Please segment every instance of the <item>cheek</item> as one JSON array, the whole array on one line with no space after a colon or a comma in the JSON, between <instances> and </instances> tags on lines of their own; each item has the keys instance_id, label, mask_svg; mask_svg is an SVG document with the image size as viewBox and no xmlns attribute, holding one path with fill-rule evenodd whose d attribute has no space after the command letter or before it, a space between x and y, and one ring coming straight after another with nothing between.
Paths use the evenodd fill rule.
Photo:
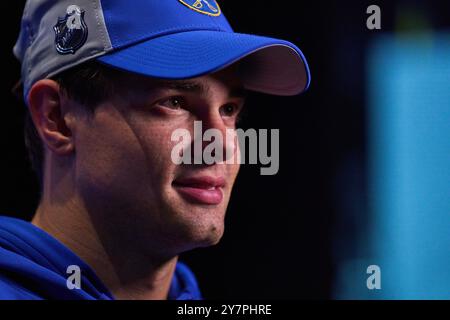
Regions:
<instances>
[{"instance_id":1,"label":"cheek","mask_svg":"<svg viewBox=\"0 0 450 320\"><path fill-rule=\"evenodd\" d=\"M105 114L99 113L96 118L90 126L86 126L77 139L76 153L77 177L81 186L97 193L104 193L105 197L131 197L130 193L137 197L152 197L150 193L156 192L168 174L168 163L165 159L165 145L170 148L164 135L150 125L146 126L130 122L113 113Z\"/></svg>"},{"instance_id":2,"label":"cheek","mask_svg":"<svg viewBox=\"0 0 450 320\"><path fill-rule=\"evenodd\" d=\"M177 123L166 121L153 120L138 113L131 113L125 118L121 112L110 110L97 110L93 119L81 125L76 135L76 173L77 185L84 195L96 201L108 202L113 201L114 205L128 206L132 205L157 206L159 202L172 202L176 200L171 189L171 183L180 167L173 163L171 157L172 150L176 143L170 140L175 129L189 127L187 123ZM229 186L227 196L229 196L240 167L239 163L225 165Z\"/></svg>"}]
</instances>

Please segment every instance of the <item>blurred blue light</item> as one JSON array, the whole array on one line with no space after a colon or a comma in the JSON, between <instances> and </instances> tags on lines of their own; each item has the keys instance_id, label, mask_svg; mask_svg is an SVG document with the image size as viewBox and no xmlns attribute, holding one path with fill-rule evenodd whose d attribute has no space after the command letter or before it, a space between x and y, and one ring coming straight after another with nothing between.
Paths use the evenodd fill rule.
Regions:
<instances>
[{"instance_id":1,"label":"blurred blue light","mask_svg":"<svg viewBox=\"0 0 450 320\"><path fill-rule=\"evenodd\" d=\"M382 268L382 288L375 296L368 293L366 297L390 299L450 299L450 34L441 34L430 37L400 37L383 36L376 41L371 49L368 61L370 171L369 200L371 219L369 237L369 259Z\"/></svg>"}]
</instances>

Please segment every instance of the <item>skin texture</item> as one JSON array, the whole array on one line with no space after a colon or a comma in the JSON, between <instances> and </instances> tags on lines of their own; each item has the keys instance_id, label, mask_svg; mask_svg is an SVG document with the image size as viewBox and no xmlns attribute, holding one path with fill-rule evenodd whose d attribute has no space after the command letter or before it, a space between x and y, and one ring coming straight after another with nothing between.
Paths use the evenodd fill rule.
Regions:
<instances>
[{"instance_id":1,"label":"skin texture","mask_svg":"<svg viewBox=\"0 0 450 320\"><path fill-rule=\"evenodd\" d=\"M32 223L48 232L70 248L92 267L117 299L166 299L179 253L196 248L217 244L224 232L224 219L232 188L239 170L239 164L187 165L174 165L171 159L171 151L176 142L171 141L172 131L181 128L189 130L193 136L194 121L202 121L204 131L213 127L225 133L226 128L235 128L237 116L244 103L237 67L233 66L216 73L189 80L168 82L125 73L119 81L115 94L101 104L91 113L74 101L68 98L53 80L41 80L34 85L29 96L29 105L33 120L45 147L44 181L42 198ZM174 185L174 180L199 176L220 177L224 179L223 199L219 205L202 204L183 197ZM233 153L239 152L237 143L223 143L223 153L230 147Z\"/></svg>"}]
</instances>

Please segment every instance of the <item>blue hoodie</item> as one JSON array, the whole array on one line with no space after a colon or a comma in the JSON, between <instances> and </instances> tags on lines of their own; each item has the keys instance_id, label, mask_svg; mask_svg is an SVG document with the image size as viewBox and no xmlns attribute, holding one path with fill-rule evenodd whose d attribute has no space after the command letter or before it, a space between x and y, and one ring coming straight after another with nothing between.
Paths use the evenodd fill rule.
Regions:
<instances>
[{"instance_id":1,"label":"blue hoodie","mask_svg":"<svg viewBox=\"0 0 450 320\"><path fill-rule=\"evenodd\" d=\"M0 216L0 300L7 300L63 299L78 300L114 300L113 296L88 265L70 250L57 240L42 230L28 222L13 218ZM182 263L178 261L169 292L169 300L200 300L201 296L195 276L189 268ZM67 272L67 268L72 265L79 266L81 273L81 288L70 290L67 285L67 279L71 276Z\"/></svg>"}]
</instances>

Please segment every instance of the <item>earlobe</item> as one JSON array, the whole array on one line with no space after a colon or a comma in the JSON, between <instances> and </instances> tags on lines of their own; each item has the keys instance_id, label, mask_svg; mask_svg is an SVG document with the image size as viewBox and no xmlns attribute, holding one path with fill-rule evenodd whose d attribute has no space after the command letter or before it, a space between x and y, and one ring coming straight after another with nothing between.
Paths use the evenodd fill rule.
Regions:
<instances>
[{"instance_id":1,"label":"earlobe","mask_svg":"<svg viewBox=\"0 0 450 320\"><path fill-rule=\"evenodd\" d=\"M62 97L58 83L52 80L46 79L36 82L32 87L28 96L28 100L29 110L35 126L44 144L53 152L59 155L67 155L74 151L74 145L71 131L67 125L64 115L64 108L63 104L66 103Z\"/></svg>"}]
</instances>

